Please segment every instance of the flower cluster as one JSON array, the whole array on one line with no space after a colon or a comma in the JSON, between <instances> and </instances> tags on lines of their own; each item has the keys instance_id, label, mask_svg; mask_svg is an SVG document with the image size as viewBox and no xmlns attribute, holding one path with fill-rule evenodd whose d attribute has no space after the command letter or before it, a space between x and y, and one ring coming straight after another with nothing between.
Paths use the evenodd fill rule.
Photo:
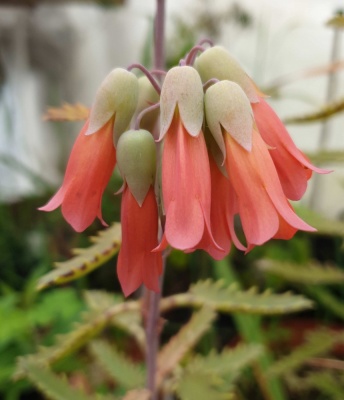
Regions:
<instances>
[{"instance_id":1,"label":"flower cluster","mask_svg":"<svg viewBox=\"0 0 344 400\"><path fill-rule=\"evenodd\" d=\"M232 245L245 252L272 239L290 239L298 230L309 231L315 230L296 215L288 200L299 200L303 195L313 171L320 173L328 172L313 166L302 152L298 150L279 118L265 100L264 96L238 63L224 48L216 46L205 50L196 58L191 51L185 60L165 73L160 86L150 73L139 79L129 70L116 68L107 76L97 93L91 112L73 147L62 186L55 195L41 210L52 211L61 205L63 215L76 231L84 231L97 217L103 222L101 210L101 197L117 163L123 179L121 215L122 231L122 245L118 256L117 271L124 294L129 295L143 283L150 290L159 291L159 277L162 272L162 251L169 246L187 252L203 249L216 259L221 259L229 253ZM242 234L237 236L236 219L241 222ZM245 244L241 242L238 236L243 236Z\"/></svg>"}]
</instances>

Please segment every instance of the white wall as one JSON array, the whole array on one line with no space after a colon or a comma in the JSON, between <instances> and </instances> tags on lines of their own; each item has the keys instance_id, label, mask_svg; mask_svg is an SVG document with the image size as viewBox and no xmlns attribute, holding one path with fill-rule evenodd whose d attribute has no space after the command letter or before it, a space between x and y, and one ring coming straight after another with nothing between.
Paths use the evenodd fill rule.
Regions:
<instances>
[{"instance_id":1,"label":"white wall","mask_svg":"<svg viewBox=\"0 0 344 400\"><path fill-rule=\"evenodd\" d=\"M151 23L155 6L155 0L129 0L125 8L105 9L90 5L41 6L31 11L17 8L0 9L0 57L5 69L6 80L0 93L0 154L12 157L48 182L56 185L61 182L61 165L65 162L77 128L71 124L62 124L56 129L50 124L42 121L41 116L47 105L57 105L64 101L78 101L90 105L97 87L109 70L116 66L124 67L142 59L143 46L151 29ZM245 29L234 24L224 23L219 43L225 46L239 59L261 87L265 87L278 78L289 73L327 64L331 55L332 31L324 24L344 2L337 0L241 0L240 4L253 16L253 24ZM270 101L282 117L313 111L325 101L327 80L326 76L293 82L281 89L280 99ZM173 50L175 34L175 19L179 18L192 25L196 16L203 13L215 16L226 12L231 3L227 0L167 0L167 25L168 47ZM30 179L21 172L0 163L0 200L12 201L37 190ZM340 182L342 174L334 173L330 176L321 177L321 184L325 186L326 197L321 202L323 209L330 210L331 215L336 216L343 207L343 195ZM301 126L289 126L290 131L297 144L305 150L315 151L319 142L320 123ZM332 149L343 149L344 114L331 120L328 146ZM343 72L339 72L336 97L343 97L344 81ZM344 37L340 51L344 60Z\"/></svg>"}]
</instances>

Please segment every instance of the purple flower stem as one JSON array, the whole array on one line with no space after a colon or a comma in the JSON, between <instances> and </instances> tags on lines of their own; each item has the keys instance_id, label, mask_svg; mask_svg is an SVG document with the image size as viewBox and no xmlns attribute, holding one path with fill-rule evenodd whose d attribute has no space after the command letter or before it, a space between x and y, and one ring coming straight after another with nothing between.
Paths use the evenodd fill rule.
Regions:
<instances>
[{"instance_id":1,"label":"purple flower stem","mask_svg":"<svg viewBox=\"0 0 344 400\"><path fill-rule=\"evenodd\" d=\"M151 83L152 85L159 95L160 95L161 91L159 84L156 81L152 75L152 73L146 69L143 65L135 63L136 64L132 64L126 69L129 71L130 71L135 68L140 70L144 73Z\"/></svg>"},{"instance_id":2,"label":"purple flower stem","mask_svg":"<svg viewBox=\"0 0 344 400\"><path fill-rule=\"evenodd\" d=\"M150 400L157 400L158 396L156 385L156 377L157 357L159 345L159 339L161 327L159 307L161 296L162 286L165 268L165 263L167 254L164 251L163 256L163 263L162 274L160 278L160 294L146 289L144 296L145 296L144 303L148 308L146 316L146 325L145 329L146 337L146 366L147 370L146 383L146 388L151 392L151 396Z\"/></svg>"},{"instance_id":3,"label":"purple flower stem","mask_svg":"<svg viewBox=\"0 0 344 400\"><path fill-rule=\"evenodd\" d=\"M164 44L165 30L165 0L157 0L157 5L155 21L154 32L154 69L160 70L164 70L165 66L165 48Z\"/></svg>"},{"instance_id":4,"label":"purple flower stem","mask_svg":"<svg viewBox=\"0 0 344 400\"><path fill-rule=\"evenodd\" d=\"M148 290L146 290L146 302L144 302L148 307L146 321L146 360L147 376L146 387L151 393L151 400L157 400L158 396L156 385L156 377L157 357L159 345L160 326L159 321L160 319L159 306L161 295L163 277L163 273L162 275L160 283L160 293L156 293ZM165 64L165 50L164 46L165 24L165 0L157 0L156 4L157 4L155 20L154 39L154 64L153 69L158 70L164 70ZM165 265L165 254L163 257L163 262Z\"/></svg>"}]
</instances>

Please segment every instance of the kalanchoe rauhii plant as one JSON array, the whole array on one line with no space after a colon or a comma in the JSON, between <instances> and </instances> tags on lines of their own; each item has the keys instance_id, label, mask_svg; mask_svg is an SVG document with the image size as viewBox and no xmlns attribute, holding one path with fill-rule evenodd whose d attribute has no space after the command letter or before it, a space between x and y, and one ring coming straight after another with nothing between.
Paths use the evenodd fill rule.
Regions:
<instances>
[{"instance_id":1,"label":"kalanchoe rauhii plant","mask_svg":"<svg viewBox=\"0 0 344 400\"><path fill-rule=\"evenodd\" d=\"M320 173L329 172L313 166L302 152L296 147L284 126L267 102L264 95L236 61L224 48L217 46L206 49L197 45L179 65L167 71L149 71L135 64L126 70L118 68L112 71L105 79L98 92L89 117L81 131L72 150L63 184L56 194L41 210L50 211L61 205L64 218L78 231L83 231L98 217L102 222L101 197L117 162L123 179L121 216L122 230L122 244L118 259L117 272L125 296L135 291L142 283L150 290L159 292L159 278L162 272L162 251L170 246L188 253L201 248L218 260L224 258L230 251L232 245L245 252L272 239L291 239L297 230L310 231L315 230L296 215L288 200L299 200L303 195L313 171ZM234 219L240 219L244 238L243 244L238 237ZM138 79L131 71L136 66L147 75Z\"/></svg>"}]
</instances>

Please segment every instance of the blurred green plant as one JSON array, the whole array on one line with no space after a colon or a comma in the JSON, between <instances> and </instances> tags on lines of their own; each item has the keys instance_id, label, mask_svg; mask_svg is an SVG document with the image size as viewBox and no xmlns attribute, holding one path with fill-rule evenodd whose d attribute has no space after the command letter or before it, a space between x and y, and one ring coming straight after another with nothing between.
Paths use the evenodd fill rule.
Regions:
<instances>
[{"instance_id":1,"label":"blurred green plant","mask_svg":"<svg viewBox=\"0 0 344 400\"><path fill-rule=\"evenodd\" d=\"M166 313L178 308L200 309L193 312L189 320L162 348L158 357L157 381L161 390L177 393L183 399L188 399L202 375L212 377L202 383L202 393L207 394L213 393L214 398L224 398L230 394L234 396L236 388L234 384L240 377L240 370L264 355L265 341L255 341L232 349L224 348L218 353L213 352L204 356L193 354L192 349L212 325L218 313L235 313L275 315L312 308L312 303L304 297L290 294L274 294L269 291L260 293L255 289L241 290L235 285L227 285L222 281L205 280L196 283L185 293L171 295L162 299L160 305L161 312ZM102 291L87 291L85 295L88 311L84 313L82 322L77 324L71 331L59 337L53 346L41 347L37 353L20 358L18 364L15 376L19 378L25 377L53 399L61 399L62 393L50 392L45 382L59 380L58 376L52 374L47 368L52 367L66 357L77 354L89 343L91 351L88 356L95 358L97 363L104 369L104 376L109 376L116 384L115 396L122 396L128 391L142 387L143 366L127 359L127 355L110 345L106 332L111 326L126 332L135 341L140 353L139 361L142 360L145 347L145 338L141 321L142 305L140 300L125 301L119 296L115 297ZM100 264L108 259L103 254L110 254L107 249L113 249L113 243L117 244L112 254L118 250L120 239L120 229L115 225L104 231L93 240L94 244L87 249L74 251L75 256L71 261L63 263L53 271L54 277L50 271L39 280L38 287L42 288L55 284L65 284L65 279L59 279L59 273L70 281L80 277L75 272L75 267L81 264L77 257L84 256L83 263L87 265L91 259ZM66 386L65 398L72 398L74 392L69 393ZM328 280L334 280L334 273L331 268ZM263 365L261 373L265 374L268 365ZM82 273L88 273L93 268L85 268ZM111 393L109 385L105 393ZM95 396L95 387L90 390ZM102 337L101 341L92 339ZM88 383L93 380L87 376ZM67 385L60 383L59 388ZM251 341L248 335L245 340ZM227 367L219 367L225 363Z\"/></svg>"}]
</instances>

